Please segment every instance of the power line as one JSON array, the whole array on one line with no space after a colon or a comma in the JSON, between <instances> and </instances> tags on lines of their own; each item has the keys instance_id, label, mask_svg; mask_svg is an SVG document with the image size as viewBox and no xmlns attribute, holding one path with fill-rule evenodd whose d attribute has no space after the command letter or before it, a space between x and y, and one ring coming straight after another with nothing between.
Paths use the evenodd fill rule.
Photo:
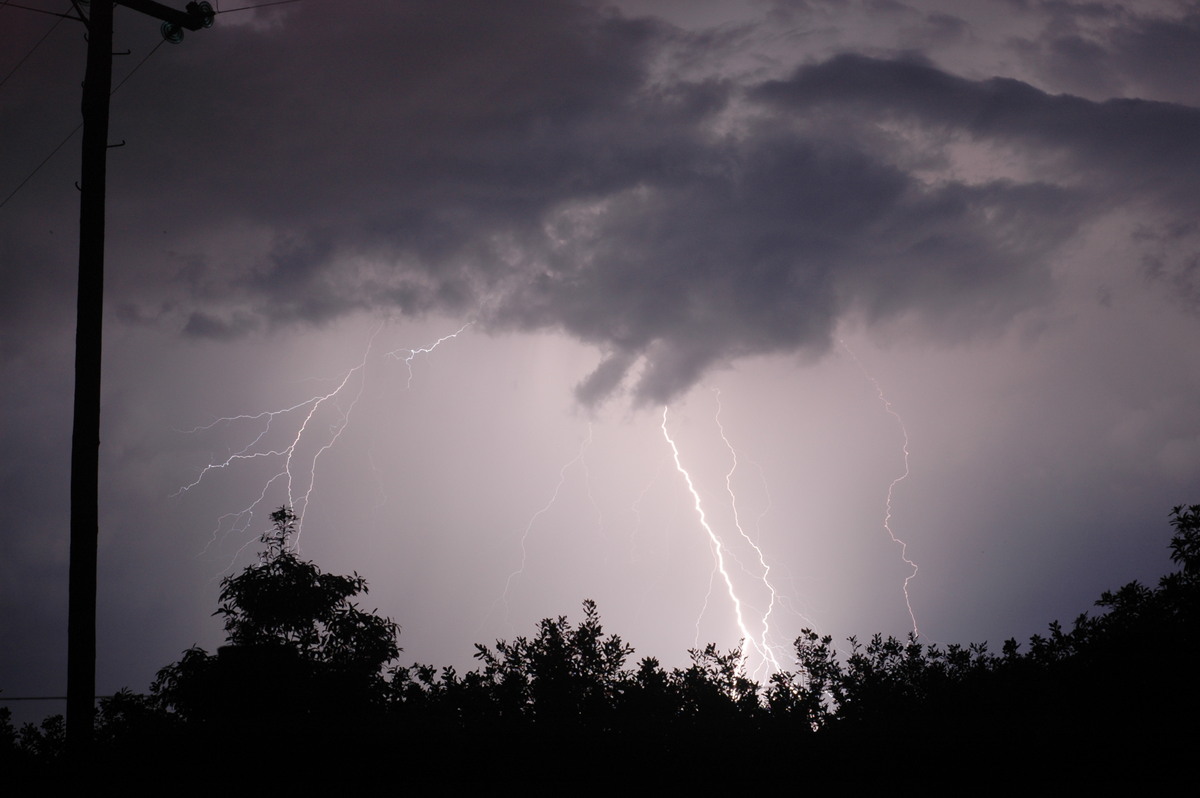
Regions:
<instances>
[{"instance_id":1,"label":"power line","mask_svg":"<svg viewBox=\"0 0 1200 798\"><path fill-rule=\"evenodd\" d=\"M267 2L255 5L246 6L230 9L218 10L218 13L229 13L239 11L250 10L265 7L300 2L300 0L274 0L271 2Z\"/></svg>"},{"instance_id":2,"label":"power line","mask_svg":"<svg viewBox=\"0 0 1200 798\"><path fill-rule=\"evenodd\" d=\"M58 17L68 19L79 19L68 13L63 13L53 12L48 10L11 3L4 3L1 7L6 7L19 9Z\"/></svg>"},{"instance_id":3,"label":"power line","mask_svg":"<svg viewBox=\"0 0 1200 798\"><path fill-rule=\"evenodd\" d=\"M167 40L161 38L157 45L148 52L126 75L110 92L110 96L116 93L121 87L140 67L146 63L149 59Z\"/></svg>"},{"instance_id":4,"label":"power line","mask_svg":"<svg viewBox=\"0 0 1200 798\"><path fill-rule=\"evenodd\" d=\"M55 12L44 9L8 2L0 3L0 8L9 7L67 19L79 19L68 12L64 13ZM228 9L220 9L218 4L217 13L229 13L298 2L302 0L272 0L268 2Z\"/></svg>"},{"instance_id":5,"label":"power line","mask_svg":"<svg viewBox=\"0 0 1200 798\"><path fill-rule=\"evenodd\" d=\"M81 121L13 190L0 204L0 209L18 193L63 146L84 126ZM110 96L115 93L162 46L166 40L162 38L155 47L150 50L110 92Z\"/></svg>"},{"instance_id":6,"label":"power line","mask_svg":"<svg viewBox=\"0 0 1200 798\"><path fill-rule=\"evenodd\" d=\"M16 64L0 81L0 86L3 86L8 80L24 63L37 49L45 40L58 26L64 19L73 18L63 13L57 20ZM2 7L9 5L5 3Z\"/></svg>"},{"instance_id":7,"label":"power line","mask_svg":"<svg viewBox=\"0 0 1200 798\"><path fill-rule=\"evenodd\" d=\"M84 125L81 121L12 191L0 203L0 208L4 207L41 169ZM0 87L32 53L63 19L76 19L68 14L61 14L5 2L0 4L0 8L11 7L50 14L61 17L42 38L0 82ZM272 0L261 4L221 10L217 13L231 13L259 8L300 2L300 0ZM167 40L163 39L111 90L114 94L162 45Z\"/></svg>"},{"instance_id":8,"label":"power line","mask_svg":"<svg viewBox=\"0 0 1200 798\"><path fill-rule=\"evenodd\" d=\"M0 204L0 209L20 191L22 187L32 179L38 172L83 126L83 122L80 122L31 172L17 186Z\"/></svg>"},{"instance_id":9,"label":"power line","mask_svg":"<svg viewBox=\"0 0 1200 798\"><path fill-rule=\"evenodd\" d=\"M25 701L65 701L67 696L4 696L0 695L0 703L6 702ZM96 695L95 699L108 699L115 698L115 695ZM134 694L138 696L143 694Z\"/></svg>"}]
</instances>

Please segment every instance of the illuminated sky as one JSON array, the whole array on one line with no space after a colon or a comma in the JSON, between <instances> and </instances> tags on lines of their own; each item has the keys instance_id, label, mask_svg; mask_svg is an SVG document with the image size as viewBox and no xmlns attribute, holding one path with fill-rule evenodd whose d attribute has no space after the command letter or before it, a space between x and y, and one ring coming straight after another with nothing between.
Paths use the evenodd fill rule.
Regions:
<instances>
[{"instance_id":1,"label":"illuminated sky","mask_svg":"<svg viewBox=\"0 0 1200 798\"><path fill-rule=\"evenodd\" d=\"M142 688L185 647L221 643L215 608L219 578L251 562L270 510L287 500L279 457L245 458L203 473L235 454L277 450L294 440L306 410L278 416L253 450L263 420L213 421L291 407L347 384L315 414L292 456L293 499L306 494L301 552L332 572L361 572L372 586L366 602L402 624L403 660L470 667L472 644L532 632L535 622L595 598L608 628L672 666L695 644L736 645L740 633L706 533L662 429L663 414L715 534L737 538L727 474L744 532L759 544L780 600L769 620L780 657L804 625L840 637L911 630L902 584L910 572L883 524L894 479L891 527L919 568L908 589L922 635L946 643L1024 637L1089 609L1100 591L1166 571L1169 507L1200 500L1200 227L1200 6L1184 2L683 2L303 2L218 15L216 26L160 48L156 23L118 10L116 81L134 72L113 98L109 182L97 689ZM61 695L64 685L68 499L79 139L73 137L0 210L0 446L0 688L12 695ZM0 8L0 92L0 194L7 196L77 123L84 50L79 23ZM731 577L757 629L770 597L744 541L729 544Z\"/></svg>"}]
</instances>

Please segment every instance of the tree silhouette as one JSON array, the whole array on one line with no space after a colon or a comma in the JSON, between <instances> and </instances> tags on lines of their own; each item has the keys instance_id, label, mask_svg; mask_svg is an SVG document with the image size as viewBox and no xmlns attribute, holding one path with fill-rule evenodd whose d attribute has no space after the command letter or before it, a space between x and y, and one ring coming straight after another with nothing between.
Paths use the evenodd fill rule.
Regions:
<instances>
[{"instance_id":1,"label":"tree silhouette","mask_svg":"<svg viewBox=\"0 0 1200 798\"><path fill-rule=\"evenodd\" d=\"M1182 567L1184 575L1189 578L1200 576L1200 505L1193 505L1186 507L1182 505L1173 507L1171 524L1176 530L1171 542L1171 560Z\"/></svg>"},{"instance_id":2,"label":"tree silhouette","mask_svg":"<svg viewBox=\"0 0 1200 798\"><path fill-rule=\"evenodd\" d=\"M397 624L353 604L368 589L363 577L324 574L290 547L297 517L285 507L274 512L259 561L221 583L219 609L229 641L215 656L195 646L159 672L149 698L124 691L102 701L96 722L104 769L122 776L136 768L156 777L228 758L230 751L261 751L264 742L278 745L289 760L350 761L384 779L397 751L404 751L431 784L452 777L469 756L475 773L509 771L515 762L533 765L542 779L576 779L586 764L634 776L700 774L707 780L718 762L741 774L763 774L763 762L791 761L800 751L832 772L851 766L862 784L894 787L894 773L930 769L945 760L986 773L1004 773L1018 787L1044 761L1095 761L1103 777L1136 775L1191 759L1195 736L1183 733L1200 713L1200 689L1193 675L1200 656L1200 504L1172 510L1171 559L1181 568L1150 588L1135 581L1100 597L1097 615L1081 614L1069 628L1054 622L1023 649L1014 638L993 655L985 644L943 645L876 635L864 644L850 637L849 653L839 656L830 637L806 630L795 642L796 671L777 673L763 686L744 674L738 649L694 648L689 667L666 670L650 656L627 668L633 648L603 628L595 602L585 600L583 619L574 625L565 616L543 619L532 636L475 647L479 666L464 675L427 665L383 669L398 656ZM15 729L7 712L0 710L0 765L32 773L57 761L64 740L61 716ZM1080 774L1062 771L1045 784L1073 785ZM863 751L870 752L871 771L863 771Z\"/></svg>"},{"instance_id":3,"label":"tree silhouette","mask_svg":"<svg viewBox=\"0 0 1200 798\"><path fill-rule=\"evenodd\" d=\"M161 670L151 690L164 705L186 721L218 721L222 719L254 717L265 723L356 713L384 702L383 668L398 656L398 625L390 619L359 609L351 599L368 591L364 577L324 574L313 562L301 560L289 541L295 531L296 515L284 506L271 515L273 528L260 538L265 547L257 563L222 581L217 614L223 618L228 642L215 656L195 647L185 652L182 660Z\"/></svg>"},{"instance_id":4,"label":"tree silhouette","mask_svg":"<svg viewBox=\"0 0 1200 798\"><path fill-rule=\"evenodd\" d=\"M235 646L279 647L292 651L301 659L367 678L380 676L383 666L398 656L397 636L400 628L393 621L359 609L350 599L368 592L366 580L355 572L351 577L324 573L312 562L300 560L288 539L294 534L297 517L290 509L283 507L271 514L274 529L261 538L266 547L258 564L222 581L218 614L223 617L229 643Z\"/></svg>"},{"instance_id":5,"label":"tree silhouette","mask_svg":"<svg viewBox=\"0 0 1200 798\"><path fill-rule=\"evenodd\" d=\"M617 636L604 634L595 602L584 600L584 620L573 628L565 616L541 621L535 638L519 637L511 643L497 640L495 652L488 646L477 644L476 658L482 662L482 676L495 690L504 713L536 720L541 724L576 725L585 720L593 727L605 725L604 716L612 713L625 681L624 662L634 650Z\"/></svg>"}]
</instances>

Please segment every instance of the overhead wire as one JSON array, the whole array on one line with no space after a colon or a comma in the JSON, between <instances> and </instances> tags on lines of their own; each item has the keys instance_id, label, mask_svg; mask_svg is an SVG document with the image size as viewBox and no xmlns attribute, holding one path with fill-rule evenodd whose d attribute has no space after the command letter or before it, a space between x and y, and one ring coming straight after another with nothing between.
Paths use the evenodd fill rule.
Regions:
<instances>
[{"instance_id":1,"label":"overhead wire","mask_svg":"<svg viewBox=\"0 0 1200 798\"><path fill-rule=\"evenodd\" d=\"M149 51L111 90L110 96L114 95L129 78L140 69L161 46L166 43L167 39L160 39L156 46Z\"/></svg>"},{"instance_id":2,"label":"overhead wire","mask_svg":"<svg viewBox=\"0 0 1200 798\"><path fill-rule=\"evenodd\" d=\"M302 0L272 0L269 2L265 2L260 4L245 6L229 9L218 9L218 13L230 13L238 11L250 10L265 7L299 2Z\"/></svg>"},{"instance_id":3,"label":"overhead wire","mask_svg":"<svg viewBox=\"0 0 1200 798\"><path fill-rule=\"evenodd\" d=\"M9 2L0 4L0 7L7 7L19 9L67 19L76 19L78 18L66 12L60 13L34 7L26 6L14 3Z\"/></svg>"},{"instance_id":4,"label":"overhead wire","mask_svg":"<svg viewBox=\"0 0 1200 798\"><path fill-rule=\"evenodd\" d=\"M40 170L84 125L81 121L4 199L0 201L0 208L4 207ZM218 13L230 13L266 7L300 2L300 0L269 0L269 2L229 9L216 9ZM163 39L128 73L110 92L110 97L167 41ZM54 14L61 18L21 60L0 83L0 86L32 53L63 19L75 19L68 14ZM13 4L7 1L0 3L0 8L8 6L51 14L52 12Z\"/></svg>"},{"instance_id":5,"label":"overhead wire","mask_svg":"<svg viewBox=\"0 0 1200 798\"><path fill-rule=\"evenodd\" d=\"M0 79L0 86L3 86L9 79L25 62L38 48L58 26L64 19L73 18L66 14L61 14L56 21L2 79ZM0 9L11 4L7 3L0 4ZM12 7L23 8L20 6L14 6Z\"/></svg>"},{"instance_id":6,"label":"overhead wire","mask_svg":"<svg viewBox=\"0 0 1200 798\"><path fill-rule=\"evenodd\" d=\"M0 203L0 209L17 194L64 145L84 126L81 121L4 199ZM147 53L110 91L110 96L116 93L132 75L140 69L167 40L161 39L156 46Z\"/></svg>"},{"instance_id":7,"label":"overhead wire","mask_svg":"<svg viewBox=\"0 0 1200 798\"><path fill-rule=\"evenodd\" d=\"M83 122L80 122L12 191L0 203L0 209L19 192L38 172L83 126Z\"/></svg>"}]
</instances>

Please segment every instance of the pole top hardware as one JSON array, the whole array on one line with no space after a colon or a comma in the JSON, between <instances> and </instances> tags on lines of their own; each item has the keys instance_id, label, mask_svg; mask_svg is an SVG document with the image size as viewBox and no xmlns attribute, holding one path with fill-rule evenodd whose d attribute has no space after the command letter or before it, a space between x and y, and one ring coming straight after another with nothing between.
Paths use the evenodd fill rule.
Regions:
<instances>
[{"instance_id":1,"label":"pole top hardware","mask_svg":"<svg viewBox=\"0 0 1200 798\"><path fill-rule=\"evenodd\" d=\"M125 6L163 21L161 29L164 40L172 43L178 43L183 39L185 29L193 31L211 27L214 22L216 13L210 2L188 2L183 12L152 0L117 0L117 4Z\"/></svg>"},{"instance_id":2,"label":"pole top hardware","mask_svg":"<svg viewBox=\"0 0 1200 798\"><path fill-rule=\"evenodd\" d=\"M184 36L184 28L195 30L212 27L215 17L215 12L210 2L189 2L186 6L186 13L192 24L185 23L181 21L164 21L161 26L161 32L164 39L168 42L174 44L180 43Z\"/></svg>"}]
</instances>

